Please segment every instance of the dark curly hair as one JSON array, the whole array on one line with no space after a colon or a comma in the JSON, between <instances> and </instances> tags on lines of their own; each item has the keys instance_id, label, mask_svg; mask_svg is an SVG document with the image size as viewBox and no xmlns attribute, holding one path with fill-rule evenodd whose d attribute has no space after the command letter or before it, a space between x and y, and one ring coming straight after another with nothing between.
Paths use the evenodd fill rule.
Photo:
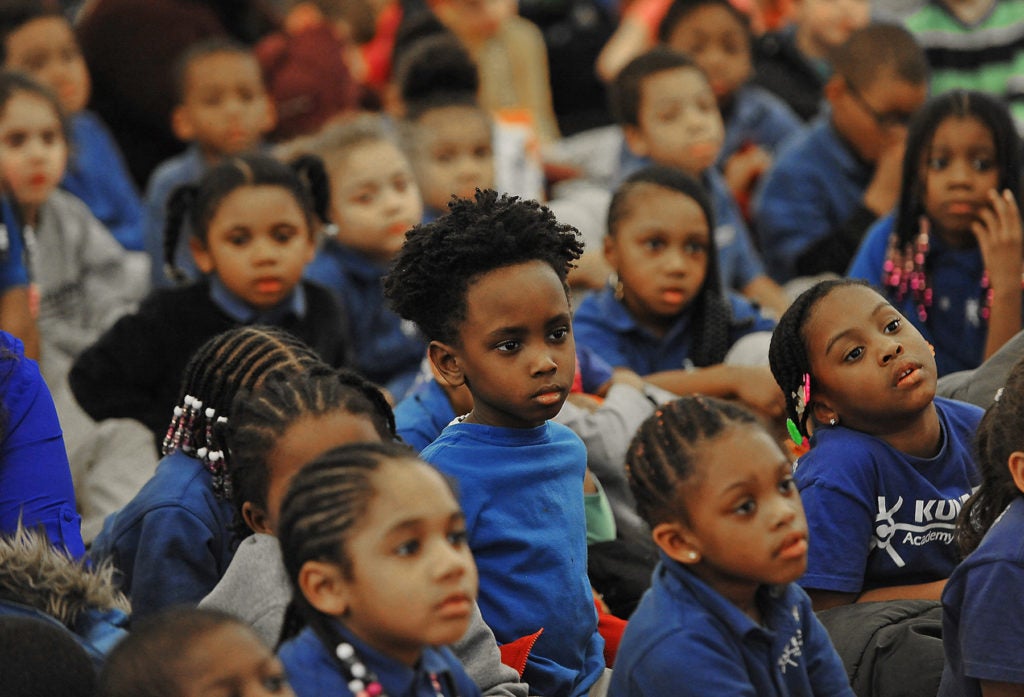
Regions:
<instances>
[{"instance_id":1,"label":"dark curly hair","mask_svg":"<svg viewBox=\"0 0 1024 697\"><path fill-rule=\"evenodd\" d=\"M417 226L407 232L405 242L384 281L385 294L397 315L414 322L429 339L458 344L459 328L467 314L466 293L471 282L490 271L532 261L541 261L551 266L565 286L569 271L583 252L583 241L577 230L556 220L552 212L535 201L478 189L473 200L452 198L448 214L428 224Z\"/></svg>"}]
</instances>

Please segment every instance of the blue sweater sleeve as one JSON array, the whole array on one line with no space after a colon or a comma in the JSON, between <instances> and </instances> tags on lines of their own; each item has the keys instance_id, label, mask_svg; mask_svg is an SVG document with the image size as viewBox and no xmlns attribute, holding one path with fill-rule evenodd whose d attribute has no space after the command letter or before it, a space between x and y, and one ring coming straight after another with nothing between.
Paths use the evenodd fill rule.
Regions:
<instances>
[{"instance_id":1,"label":"blue sweater sleeve","mask_svg":"<svg viewBox=\"0 0 1024 697\"><path fill-rule=\"evenodd\" d=\"M894 225L894 216L890 214L880 219L869 229L848 270L847 276L851 278L863 279L876 286L880 285L889 237L893 231Z\"/></svg>"}]
</instances>

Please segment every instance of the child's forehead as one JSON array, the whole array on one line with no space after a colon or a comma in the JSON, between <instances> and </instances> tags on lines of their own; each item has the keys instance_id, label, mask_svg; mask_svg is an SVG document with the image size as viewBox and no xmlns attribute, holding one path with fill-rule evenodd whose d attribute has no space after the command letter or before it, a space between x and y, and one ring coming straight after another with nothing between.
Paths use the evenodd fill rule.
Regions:
<instances>
[{"instance_id":1,"label":"child's forehead","mask_svg":"<svg viewBox=\"0 0 1024 697\"><path fill-rule=\"evenodd\" d=\"M384 176L390 176L397 171L406 172L410 170L409 160L399 146L384 137L373 137L338 147L332 151L325 153L325 162L332 177L339 183L347 188L358 186L361 182L374 180Z\"/></svg>"},{"instance_id":2,"label":"child's forehead","mask_svg":"<svg viewBox=\"0 0 1024 697\"><path fill-rule=\"evenodd\" d=\"M234 82L255 82L261 89L263 85L259 64L255 56L242 51L228 50L207 53L193 58L185 68L185 89L186 93L192 89L229 78Z\"/></svg>"},{"instance_id":3,"label":"child's forehead","mask_svg":"<svg viewBox=\"0 0 1024 697\"><path fill-rule=\"evenodd\" d=\"M51 50L55 48L54 42L61 41L75 43L74 35L70 23L63 17L59 15L43 15L31 19L10 32L6 37L5 44L7 51L20 53L29 50L36 50L42 48Z\"/></svg>"},{"instance_id":4,"label":"child's forehead","mask_svg":"<svg viewBox=\"0 0 1024 697\"><path fill-rule=\"evenodd\" d=\"M679 66L656 71L645 76L640 82L639 88L641 104L650 102L672 100L687 96L689 92L697 92L710 91L710 84L702 70L695 66ZM673 90L666 90L665 87L673 87Z\"/></svg>"}]
</instances>

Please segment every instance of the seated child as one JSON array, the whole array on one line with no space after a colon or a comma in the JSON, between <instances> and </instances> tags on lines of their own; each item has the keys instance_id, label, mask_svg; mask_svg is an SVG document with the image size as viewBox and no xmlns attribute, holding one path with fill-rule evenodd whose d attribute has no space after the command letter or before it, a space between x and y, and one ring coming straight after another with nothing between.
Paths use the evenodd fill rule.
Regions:
<instances>
[{"instance_id":1,"label":"seated child","mask_svg":"<svg viewBox=\"0 0 1024 697\"><path fill-rule=\"evenodd\" d=\"M1018 361L979 426L976 444L981 483L964 505L957 523L956 538L963 560L952 573L943 593L943 640L946 662L939 693L941 697L1021 694L1024 689L1024 662L1019 651L1021 628L1018 618L1024 605L1020 589L1024 587L1024 550L1020 544L1024 527L1024 362Z\"/></svg>"},{"instance_id":2,"label":"seated child","mask_svg":"<svg viewBox=\"0 0 1024 697\"><path fill-rule=\"evenodd\" d=\"M228 614L213 610L180 607L167 610L134 625L131 634L114 649L100 674L97 697L168 697L175 695L231 694L258 697L268 696L294 697L281 663L248 626Z\"/></svg>"},{"instance_id":3,"label":"seated child","mask_svg":"<svg viewBox=\"0 0 1024 697\"><path fill-rule=\"evenodd\" d=\"M467 524L468 541L481 571L480 609L500 644L537 634L522 676L537 695L571 697L588 693L603 676L603 649L586 569L586 528L582 492L587 453L580 439L566 427L548 421L560 411L573 382L576 362L565 276L582 249L576 231L558 223L549 211L535 202L502 196L491 190L451 203L449 214L410 233L385 281L385 292L398 314L415 322L429 339L430 362L449 385L466 385L473 397L473 411L447 428L421 455L457 481Z\"/></svg>"},{"instance_id":4,"label":"seated child","mask_svg":"<svg viewBox=\"0 0 1024 697\"><path fill-rule=\"evenodd\" d=\"M143 213L142 204L123 157L109 130L96 114L87 110L91 88L89 72L69 22L59 11L48 4L27 0L6 1L0 13L0 51L4 68L25 72L55 92L70 123L68 131L69 156L61 187L80 199L127 251L143 250Z\"/></svg>"},{"instance_id":5,"label":"seated child","mask_svg":"<svg viewBox=\"0 0 1024 697\"><path fill-rule=\"evenodd\" d=\"M255 386L277 370L293 375L321 364L312 350L284 331L267 327L240 327L215 336L200 347L186 368L178 402L162 443L163 457L153 476L124 508L108 517L89 551L92 560L110 560L118 571L120 587L131 598L134 619L178 603L197 603L215 586L228 567L238 542L231 530L234 516L226 462L224 437L232 400L237 391Z\"/></svg>"},{"instance_id":6,"label":"seated child","mask_svg":"<svg viewBox=\"0 0 1024 697\"><path fill-rule=\"evenodd\" d=\"M344 330L353 340L355 369L390 392L396 400L401 399L419 374L426 342L412 324L403 321L386 305L380 281L402 244L406 231L422 220L422 200L409 162L377 117L368 115L349 121L330 125L319 133L292 146L291 153L314 153L323 158L329 179L332 226L320 249L305 271L305 278L327 288L346 314Z\"/></svg>"},{"instance_id":7,"label":"seated child","mask_svg":"<svg viewBox=\"0 0 1024 697\"><path fill-rule=\"evenodd\" d=\"M447 646L464 635L472 614L477 588L476 568L467 542L465 519L449 483L439 472L417 459L412 451L400 444L366 443L335 448L315 459L294 476L282 505L278 534L285 566L293 587L292 620L286 624L279 653L299 697L367 695L462 697L479 697L480 692Z\"/></svg>"},{"instance_id":8,"label":"seated child","mask_svg":"<svg viewBox=\"0 0 1024 697\"><path fill-rule=\"evenodd\" d=\"M345 333L346 323L330 293L318 286L301 280L302 273L314 254L315 236L326 216L328 194L322 162L315 158L299 158L290 166L261 155L231 157L208 171L198 184L180 186L170 200L165 244L169 261L183 226L188 225L190 249L204 279L178 288L157 289L146 299L136 313L123 317L77 359L70 374L71 387L80 405L94 419L133 418L149 427L159 451L167 416L175 405L185 366L194 351L211 337L243 324L268 324L283 328L311 346L325 362L337 367L347 364L351 342Z\"/></svg>"},{"instance_id":9,"label":"seated child","mask_svg":"<svg viewBox=\"0 0 1024 697\"><path fill-rule=\"evenodd\" d=\"M680 395L695 392L737 399L768 415L782 415L782 399L762 358L759 365L732 365L723 363L731 347L748 334L772 331L775 322L761 315L754 306L733 293L723 296L719 283L714 218L707 196L695 180L672 168L652 166L635 173L618 188L609 210L605 255L617 276L615 284L584 299L573 320L579 343L592 350L613 366L631 369L652 384Z\"/></svg>"},{"instance_id":10,"label":"seated child","mask_svg":"<svg viewBox=\"0 0 1024 697\"><path fill-rule=\"evenodd\" d=\"M622 174L627 175L650 162L679 169L690 176L699 179L710 194L717 224L715 239L718 249L719 276L723 291L735 290L777 315L785 310L788 300L776 283L767 276L736 201L715 165L724 141L724 126L714 92L703 71L687 56L665 46L659 46L634 59L620 72L611 86L610 99L628 147L627 158L622 167Z\"/></svg>"},{"instance_id":11,"label":"seated child","mask_svg":"<svg viewBox=\"0 0 1024 697\"><path fill-rule=\"evenodd\" d=\"M824 93L824 87L832 72L829 55L846 41L852 32L865 26L871 19L871 0L793 0L794 11L791 23L757 38L754 45L754 63L756 72L752 82L770 91L784 100L801 119L809 122L820 112Z\"/></svg>"},{"instance_id":12,"label":"seated child","mask_svg":"<svg viewBox=\"0 0 1024 697\"><path fill-rule=\"evenodd\" d=\"M1021 177L1021 146L1008 109L995 98L976 92L952 91L933 98L914 116L908 134L900 199L895 213L880 220L869 230L847 274L880 285L886 295L935 347L939 375L975 368L1022 329L1022 231L1017 199Z\"/></svg>"},{"instance_id":13,"label":"seated child","mask_svg":"<svg viewBox=\"0 0 1024 697\"><path fill-rule=\"evenodd\" d=\"M659 40L669 47L689 55L705 73L713 91L724 123L724 140L716 161L731 191L745 213L755 184L782 143L803 130L801 121L784 102L770 92L748 83L753 71L751 52L752 38L747 18L727 0L673 0L659 28Z\"/></svg>"},{"instance_id":14,"label":"seated child","mask_svg":"<svg viewBox=\"0 0 1024 697\"><path fill-rule=\"evenodd\" d=\"M907 124L927 95L927 67L923 53L906 29L877 22L855 32L832 56L833 74L824 88L830 109L819 116L804 133L786 145L764 177L755 201L754 212L764 256L773 279L781 283L826 272L844 274L869 225L892 209L897 200Z\"/></svg>"},{"instance_id":15,"label":"seated child","mask_svg":"<svg viewBox=\"0 0 1024 697\"><path fill-rule=\"evenodd\" d=\"M621 643L610 691L617 697L651 697L720 695L853 695L844 668L806 593L795 583L807 566L808 526L788 458L750 412L713 398L689 397L665 405L642 425L627 456L630 483L641 515L650 525L661 559L649 590L632 616Z\"/></svg>"},{"instance_id":16,"label":"seated child","mask_svg":"<svg viewBox=\"0 0 1024 697\"><path fill-rule=\"evenodd\" d=\"M935 397L936 361L920 333L883 297L859 280L821 281L799 296L773 333L770 354L772 372L785 395L790 434L798 441L812 433L809 451L798 460L795 476L807 513L810 535L808 569L800 581L818 609L856 602L915 598L936 600L959 559L953 541L954 520L979 480L969 447L982 412L976 406Z\"/></svg>"},{"instance_id":17,"label":"seated child","mask_svg":"<svg viewBox=\"0 0 1024 697\"><path fill-rule=\"evenodd\" d=\"M177 103L172 113L172 125L176 138L191 145L183 152L161 163L151 174L145 192L144 244L151 261L151 278L154 289L173 285L165 270L165 261L182 269L186 278L195 279L201 275L184 244L179 245L171 259L164 253L167 207L171 194L178 186L196 183L210 168L226 158L252 152L260 148L263 136L274 127L276 120L273 104L266 92L259 64L252 50L231 40L214 38L194 44L182 53L175 68Z\"/></svg>"}]
</instances>

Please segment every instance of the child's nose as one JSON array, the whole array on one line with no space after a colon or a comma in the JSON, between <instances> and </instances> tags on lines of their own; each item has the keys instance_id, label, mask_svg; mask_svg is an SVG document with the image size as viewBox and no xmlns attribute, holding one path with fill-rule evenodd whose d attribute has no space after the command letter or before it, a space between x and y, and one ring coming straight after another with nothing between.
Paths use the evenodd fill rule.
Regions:
<instances>
[{"instance_id":1,"label":"child's nose","mask_svg":"<svg viewBox=\"0 0 1024 697\"><path fill-rule=\"evenodd\" d=\"M533 356L531 367L531 373L534 375L542 375L548 373L552 373L557 370L558 364L551 351L544 349L535 352Z\"/></svg>"},{"instance_id":2,"label":"child's nose","mask_svg":"<svg viewBox=\"0 0 1024 697\"><path fill-rule=\"evenodd\" d=\"M884 345L881 352L880 361L883 366L903 353L904 349L901 343L897 341L893 341Z\"/></svg>"},{"instance_id":3,"label":"child's nose","mask_svg":"<svg viewBox=\"0 0 1024 697\"><path fill-rule=\"evenodd\" d=\"M442 544L438 544L436 552L437 556L435 567L438 571L438 576L443 579L452 579L464 576L469 569L469 557L463 549L446 541Z\"/></svg>"}]
</instances>

